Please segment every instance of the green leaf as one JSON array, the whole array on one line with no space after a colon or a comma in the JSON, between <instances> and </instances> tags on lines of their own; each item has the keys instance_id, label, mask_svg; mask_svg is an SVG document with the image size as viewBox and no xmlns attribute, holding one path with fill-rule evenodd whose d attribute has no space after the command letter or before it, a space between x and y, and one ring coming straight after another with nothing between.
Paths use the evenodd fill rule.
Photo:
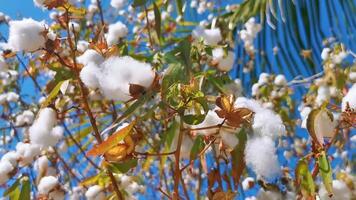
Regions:
<instances>
[{"instance_id":1,"label":"green leaf","mask_svg":"<svg viewBox=\"0 0 356 200\"><path fill-rule=\"evenodd\" d=\"M162 38L161 35L161 15L159 9L156 4L157 3L153 3L154 8L155 24L155 28L157 35L157 36L160 40Z\"/></svg>"},{"instance_id":2,"label":"green leaf","mask_svg":"<svg viewBox=\"0 0 356 200\"><path fill-rule=\"evenodd\" d=\"M182 0L176 0L177 10L179 14L179 15L183 16L183 4Z\"/></svg>"},{"instance_id":3,"label":"green leaf","mask_svg":"<svg viewBox=\"0 0 356 200\"><path fill-rule=\"evenodd\" d=\"M317 159L318 159L318 165L322 180L327 192L328 192L329 196L332 196L333 192L332 181L333 181L332 174L332 169L329 161L325 152L326 151L322 151Z\"/></svg>"},{"instance_id":4,"label":"green leaf","mask_svg":"<svg viewBox=\"0 0 356 200\"><path fill-rule=\"evenodd\" d=\"M199 124L204 121L206 115L194 115L190 114L188 115L184 115L183 118L182 118L185 123L191 125L195 125Z\"/></svg>"},{"instance_id":5,"label":"green leaf","mask_svg":"<svg viewBox=\"0 0 356 200\"><path fill-rule=\"evenodd\" d=\"M132 160L128 160L124 162L118 163L110 163L110 165L108 167L110 170L111 171L115 173L126 173L131 169L137 166L138 162L138 160L136 159L130 159Z\"/></svg>"},{"instance_id":6,"label":"green leaf","mask_svg":"<svg viewBox=\"0 0 356 200\"><path fill-rule=\"evenodd\" d=\"M61 86L65 81L66 80L63 80L59 82L52 90L46 99L42 104L42 107L47 107L56 97L60 90Z\"/></svg>"},{"instance_id":7,"label":"green leaf","mask_svg":"<svg viewBox=\"0 0 356 200\"><path fill-rule=\"evenodd\" d=\"M199 135L195 140L193 145L191 149L190 156L190 160L192 160L196 159L196 157L199 153L200 152L204 149L205 144L204 143L203 136Z\"/></svg>"},{"instance_id":8,"label":"green leaf","mask_svg":"<svg viewBox=\"0 0 356 200\"><path fill-rule=\"evenodd\" d=\"M21 192L19 198L21 200L30 200L31 198L31 194L30 196L31 191L31 187L29 178L27 177L23 177L22 180L22 185Z\"/></svg>"},{"instance_id":9,"label":"green leaf","mask_svg":"<svg viewBox=\"0 0 356 200\"><path fill-rule=\"evenodd\" d=\"M308 168L308 164L306 160L304 159L300 159L297 165L295 175L296 173L296 181L298 189L302 191L301 192L306 199L308 199L308 197L314 197L315 195L315 186L313 178Z\"/></svg>"},{"instance_id":10,"label":"green leaf","mask_svg":"<svg viewBox=\"0 0 356 200\"><path fill-rule=\"evenodd\" d=\"M132 6L135 7L144 6L142 5L146 4L147 0L134 0Z\"/></svg>"},{"instance_id":11,"label":"green leaf","mask_svg":"<svg viewBox=\"0 0 356 200\"><path fill-rule=\"evenodd\" d=\"M3 194L3 196L18 196L20 191L19 187L20 185L20 179L22 178L19 178L6 190L5 191Z\"/></svg>"}]
</instances>

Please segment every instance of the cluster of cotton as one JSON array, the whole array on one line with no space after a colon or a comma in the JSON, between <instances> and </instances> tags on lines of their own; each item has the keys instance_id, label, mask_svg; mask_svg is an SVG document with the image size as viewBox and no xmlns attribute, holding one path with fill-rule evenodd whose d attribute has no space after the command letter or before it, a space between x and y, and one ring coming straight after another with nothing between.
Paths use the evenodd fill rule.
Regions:
<instances>
[{"instance_id":1,"label":"cluster of cotton","mask_svg":"<svg viewBox=\"0 0 356 200\"><path fill-rule=\"evenodd\" d=\"M41 22L36 21L31 18L26 18L21 20L17 21L14 20L9 22L9 35L8 44L11 49L15 51L26 51L30 52L35 51L43 47L44 47L46 40L43 34L46 28L46 24L43 21Z\"/></svg>"},{"instance_id":2,"label":"cluster of cotton","mask_svg":"<svg viewBox=\"0 0 356 200\"><path fill-rule=\"evenodd\" d=\"M29 164L31 164L35 157L39 155L41 151L40 148L40 146L36 144L27 143L19 142L16 146L16 152L19 154L20 158L20 163L19 161L20 166L25 166Z\"/></svg>"},{"instance_id":3,"label":"cluster of cotton","mask_svg":"<svg viewBox=\"0 0 356 200\"><path fill-rule=\"evenodd\" d=\"M283 74L279 74L272 79L272 77L270 74L266 73L261 73L259 77L259 78L258 82L253 84L252 86L251 93L253 96L257 96L260 95L260 89L265 86L267 85L271 85L275 86L271 92L270 91L270 96L273 98L281 97L286 94L287 90L286 88L287 86L287 81L284 75Z\"/></svg>"},{"instance_id":4,"label":"cluster of cotton","mask_svg":"<svg viewBox=\"0 0 356 200\"><path fill-rule=\"evenodd\" d=\"M334 64L341 64L342 61L347 57L348 53L345 51L341 51L337 53L332 52L332 49L328 48L325 48L322 50L321 57L324 61L329 60Z\"/></svg>"},{"instance_id":5,"label":"cluster of cotton","mask_svg":"<svg viewBox=\"0 0 356 200\"><path fill-rule=\"evenodd\" d=\"M352 192L348 187L345 182L338 180L333 180L332 184L333 188L333 195L332 199L338 200L337 199L351 200L352 194ZM319 197L321 200L324 199L330 199L327 191L325 188L324 184L322 184L319 190Z\"/></svg>"},{"instance_id":6,"label":"cluster of cotton","mask_svg":"<svg viewBox=\"0 0 356 200\"><path fill-rule=\"evenodd\" d=\"M46 172L49 166L48 167L49 161L47 157L48 156L43 155L44 156L41 156L35 161L34 166L35 172L36 170L39 175L44 175Z\"/></svg>"},{"instance_id":7,"label":"cluster of cotton","mask_svg":"<svg viewBox=\"0 0 356 200\"><path fill-rule=\"evenodd\" d=\"M29 133L30 139L32 144L36 144L42 147L43 148L48 148L48 147L56 145L57 142L62 138L63 134L63 128L59 126L55 126L57 118L56 117L56 112L51 108L44 108L40 110L38 118L37 118L33 124L29 129Z\"/></svg>"},{"instance_id":8,"label":"cluster of cotton","mask_svg":"<svg viewBox=\"0 0 356 200\"><path fill-rule=\"evenodd\" d=\"M18 72L14 70L8 69L9 70L1 71L0 69L0 77L2 85L8 85L12 83L17 80L18 74Z\"/></svg>"},{"instance_id":9,"label":"cluster of cotton","mask_svg":"<svg viewBox=\"0 0 356 200\"><path fill-rule=\"evenodd\" d=\"M253 53L255 49L254 50L254 46L253 41L262 28L261 24L256 23L256 21L254 17L251 17L245 24L245 29L241 30L239 33L240 38L244 41L244 46L247 52Z\"/></svg>"},{"instance_id":10,"label":"cluster of cotton","mask_svg":"<svg viewBox=\"0 0 356 200\"><path fill-rule=\"evenodd\" d=\"M279 175L281 170L276 153L276 150L274 142L271 138L267 137L256 137L248 140L246 145L245 152L245 160L247 165L253 168L256 174L264 178L273 178Z\"/></svg>"},{"instance_id":11,"label":"cluster of cotton","mask_svg":"<svg viewBox=\"0 0 356 200\"><path fill-rule=\"evenodd\" d=\"M115 8L118 9L118 10L123 8L127 2L126 0L111 0L110 5Z\"/></svg>"},{"instance_id":12,"label":"cluster of cotton","mask_svg":"<svg viewBox=\"0 0 356 200\"><path fill-rule=\"evenodd\" d=\"M13 92L7 92L9 93L0 94L0 104L2 104L6 102L17 102L19 98L19 95L17 93Z\"/></svg>"},{"instance_id":13,"label":"cluster of cotton","mask_svg":"<svg viewBox=\"0 0 356 200\"><path fill-rule=\"evenodd\" d=\"M192 34L193 38L198 39L203 39L203 40L206 45L217 45L222 39L221 32L219 28L205 29L205 28L201 26L197 26L193 31Z\"/></svg>"},{"instance_id":14,"label":"cluster of cotton","mask_svg":"<svg viewBox=\"0 0 356 200\"><path fill-rule=\"evenodd\" d=\"M214 48L212 52L214 62L217 62L217 68L222 71L224 71L226 72L231 70L233 66L235 60L235 56L234 52L229 50L229 51L226 52L222 49L224 48Z\"/></svg>"},{"instance_id":15,"label":"cluster of cotton","mask_svg":"<svg viewBox=\"0 0 356 200\"><path fill-rule=\"evenodd\" d=\"M196 1L198 0L193 0L192 2L191 0L190 7L193 8L197 9L197 13L200 14L202 14L208 9L212 10L214 6L213 2L204 0Z\"/></svg>"},{"instance_id":16,"label":"cluster of cotton","mask_svg":"<svg viewBox=\"0 0 356 200\"><path fill-rule=\"evenodd\" d=\"M215 135L219 135L223 143L224 144L231 149L232 149L239 143L238 139L235 135L235 133L239 132L239 129L235 130L230 129L226 128L210 128L208 127L213 127L219 125L223 122L223 119L218 116L214 110L209 110L203 122L197 125L194 125L191 127L197 129L202 128L206 128L208 129L197 130L192 132L195 134L207 136L217 134Z\"/></svg>"},{"instance_id":17,"label":"cluster of cotton","mask_svg":"<svg viewBox=\"0 0 356 200\"><path fill-rule=\"evenodd\" d=\"M345 111L346 109L347 102L349 104L350 108L355 109L356 109L356 84L353 84L351 88L349 90L347 94L343 97L342 102L342 111Z\"/></svg>"},{"instance_id":18,"label":"cluster of cotton","mask_svg":"<svg viewBox=\"0 0 356 200\"><path fill-rule=\"evenodd\" d=\"M18 159L19 161L19 155L15 152L11 151L7 153L1 158L0 165L0 185L1 185L7 182L7 181L10 177L10 173L14 170L17 165Z\"/></svg>"},{"instance_id":19,"label":"cluster of cotton","mask_svg":"<svg viewBox=\"0 0 356 200\"><path fill-rule=\"evenodd\" d=\"M110 24L108 28L108 32L105 36L107 41L107 43L109 46L114 45L118 43L119 39L124 38L128 33L128 29L126 25L119 21L113 24Z\"/></svg>"},{"instance_id":20,"label":"cluster of cotton","mask_svg":"<svg viewBox=\"0 0 356 200\"><path fill-rule=\"evenodd\" d=\"M38 194L48 197L50 199L59 200L63 200L65 196L65 192L60 188L60 184L57 177L52 176L46 176L42 178L41 179L38 185Z\"/></svg>"},{"instance_id":21,"label":"cluster of cotton","mask_svg":"<svg viewBox=\"0 0 356 200\"><path fill-rule=\"evenodd\" d=\"M138 61L128 56L122 57L111 57L106 60L99 65L94 62L96 61L90 60L87 65L85 65L80 74L81 79L87 87L94 89L99 88L103 95L108 99L115 100L126 101L132 98L130 92L130 84L140 85L145 88L149 88L151 85L155 77L155 73L149 64ZM95 56L90 57L94 58Z\"/></svg>"},{"instance_id":22,"label":"cluster of cotton","mask_svg":"<svg viewBox=\"0 0 356 200\"><path fill-rule=\"evenodd\" d=\"M89 187L85 194L86 199L89 200L102 200L106 199L105 197L104 188L98 185L94 185L94 186Z\"/></svg>"},{"instance_id":23,"label":"cluster of cotton","mask_svg":"<svg viewBox=\"0 0 356 200\"><path fill-rule=\"evenodd\" d=\"M119 174L118 179L119 179L120 187L124 189L129 195L127 196L132 196L136 193L139 192L143 193L145 191L145 187L143 185L139 185L134 179L132 176L130 176L123 174Z\"/></svg>"},{"instance_id":24,"label":"cluster of cotton","mask_svg":"<svg viewBox=\"0 0 356 200\"><path fill-rule=\"evenodd\" d=\"M16 115L16 120L15 124L16 126L31 125L33 123L34 119L34 117L35 117L33 112L29 110L26 110L24 111L20 114L17 116Z\"/></svg>"}]
</instances>

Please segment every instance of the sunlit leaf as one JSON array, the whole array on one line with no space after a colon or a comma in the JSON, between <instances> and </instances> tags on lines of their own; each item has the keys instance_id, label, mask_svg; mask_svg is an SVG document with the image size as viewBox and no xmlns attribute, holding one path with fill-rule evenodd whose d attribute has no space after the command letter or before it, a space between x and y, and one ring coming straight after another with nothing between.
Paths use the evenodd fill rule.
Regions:
<instances>
[{"instance_id":1,"label":"sunlit leaf","mask_svg":"<svg viewBox=\"0 0 356 200\"><path fill-rule=\"evenodd\" d=\"M21 200L30 200L31 198L31 188L30 181L28 177L23 177L22 180L22 186L19 198Z\"/></svg>"},{"instance_id":2,"label":"sunlit leaf","mask_svg":"<svg viewBox=\"0 0 356 200\"><path fill-rule=\"evenodd\" d=\"M138 160L136 159L131 159L123 162L117 163L110 163L108 167L110 170L110 171L118 173L126 173L131 169L137 166L138 162Z\"/></svg>"},{"instance_id":3,"label":"sunlit leaf","mask_svg":"<svg viewBox=\"0 0 356 200\"><path fill-rule=\"evenodd\" d=\"M46 99L42 104L42 107L47 107L56 97L59 92L62 85L65 81L60 81L52 90Z\"/></svg>"},{"instance_id":4,"label":"sunlit leaf","mask_svg":"<svg viewBox=\"0 0 356 200\"><path fill-rule=\"evenodd\" d=\"M298 163L297 165L295 175L296 173L296 182L298 187L300 188L301 192L306 199L310 198L315 196L315 186L314 181L310 172L308 168L308 164L306 160L305 159L301 159Z\"/></svg>"},{"instance_id":5,"label":"sunlit leaf","mask_svg":"<svg viewBox=\"0 0 356 200\"><path fill-rule=\"evenodd\" d=\"M323 183L327 192L328 192L329 196L331 196L333 195L333 191L332 180L333 182L332 173L332 169L330 163L328 159L325 151L322 151L319 156L318 159L318 163L319 171L321 175Z\"/></svg>"}]
</instances>

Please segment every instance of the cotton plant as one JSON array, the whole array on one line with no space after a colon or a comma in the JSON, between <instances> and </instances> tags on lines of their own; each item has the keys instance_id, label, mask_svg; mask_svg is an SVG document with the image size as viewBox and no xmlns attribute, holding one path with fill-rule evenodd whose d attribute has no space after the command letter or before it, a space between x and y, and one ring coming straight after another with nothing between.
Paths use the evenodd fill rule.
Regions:
<instances>
[{"instance_id":1,"label":"cotton plant","mask_svg":"<svg viewBox=\"0 0 356 200\"><path fill-rule=\"evenodd\" d=\"M348 145L354 145L355 141L352 131L355 126L355 68L345 61L353 54L344 45L337 43L327 44L321 54L323 72L310 77L290 77L282 72L272 73L255 71L256 67L255 57L259 56L259 46L255 41L264 26L264 19L249 11L238 21L242 26L234 26L241 5L206 0L180 1L141 1L111 0L106 4L102 1L93 0L86 2L78 0L33 0L34 5L49 14L47 21L29 18L12 19L0 13L0 23L8 24L9 33L7 39L0 43L0 97L2 128L0 166L0 184L6 191L4 195L10 198L17 195L24 199L87 199L91 200L156 198L189 199L194 194L196 198L231 199L242 197L246 192L245 199L323 199L331 196L341 199L350 199L354 197L352 168L348 160L351 152L343 149ZM293 96L298 89L305 87L302 100ZM192 22L187 19L187 12L194 12L198 19ZM22 85L31 82L34 92L28 92ZM246 72L256 73L256 77L246 79ZM244 76L231 78L236 71L243 72ZM341 159L341 164L331 165L332 159ZM300 126L307 137L301 137L297 130ZM249 55L242 58L241 50Z\"/></svg>"}]
</instances>

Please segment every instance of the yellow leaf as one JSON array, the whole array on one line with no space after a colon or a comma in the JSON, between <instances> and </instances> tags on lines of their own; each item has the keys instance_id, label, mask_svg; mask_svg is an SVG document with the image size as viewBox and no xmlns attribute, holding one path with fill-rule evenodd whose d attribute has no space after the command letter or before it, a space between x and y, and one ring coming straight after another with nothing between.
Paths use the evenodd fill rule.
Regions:
<instances>
[{"instance_id":1,"label":"yellow leaf","mask_svg":"<svg viewBox=\"0 0 356 200\"><path fill-rule=\"evenodd\" d=\"M47 107L55 98L60 90L61 86L65 81L64 79L63 81L61 81L55 86L46 99L42 104L42 107Z\"/></svg>"},{"instance_id":2,"label":"yellow leaf","mask_svg":"<svg viewBox=\"0 0 356 200\"><path fill-rule=\"evenodd\" d=\"M116 145L126 137L131 131L136 122L137 121L134 121L130 123L130 124L116 132L101 143L95 146L90 150L87 153L88 156L96 156L101 155L103 154Z\"/></svg>"}]
</instances>

